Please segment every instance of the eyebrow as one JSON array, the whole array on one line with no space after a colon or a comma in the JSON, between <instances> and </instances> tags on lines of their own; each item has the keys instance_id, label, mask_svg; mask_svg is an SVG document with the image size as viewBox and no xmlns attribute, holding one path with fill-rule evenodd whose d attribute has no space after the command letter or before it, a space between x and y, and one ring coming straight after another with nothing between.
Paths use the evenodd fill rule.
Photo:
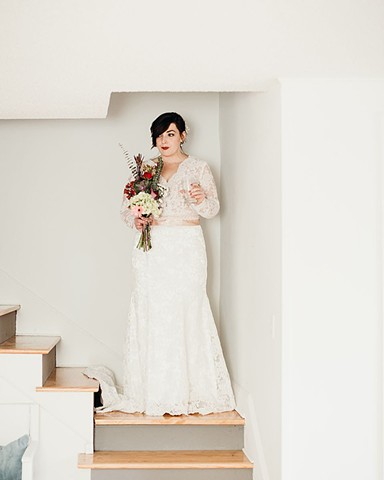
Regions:
<instances>
[{"instance_id":1,"label":"eyebrow","mask_svg":"<svg viewBox=\"0 0 384 480\"><path fill-rule=\"evenodd\" d=\"M171 129L169 130L167 130L166 133L170 132L174 132L175 134L175 130Z\"/></svg>"}]
</instances>

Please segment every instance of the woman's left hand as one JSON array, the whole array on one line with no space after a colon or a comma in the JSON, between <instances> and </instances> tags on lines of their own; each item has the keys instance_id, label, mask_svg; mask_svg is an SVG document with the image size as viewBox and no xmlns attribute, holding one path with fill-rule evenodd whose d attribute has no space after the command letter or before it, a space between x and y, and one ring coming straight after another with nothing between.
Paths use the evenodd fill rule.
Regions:
<instances>
[{"instance_id":1,"label":"woman's left hand","mask_svg":"<svg viewBox=\"0 0 384 480\"><path fill-rule=\"evenodd\" d=\"M196 204L198 205L203 202L203 201L206 197L205 193L201 186L197 183L193 183L190 188L189 193L191 197L192 198L196 200Z\"/></svg>"}]
</instances>

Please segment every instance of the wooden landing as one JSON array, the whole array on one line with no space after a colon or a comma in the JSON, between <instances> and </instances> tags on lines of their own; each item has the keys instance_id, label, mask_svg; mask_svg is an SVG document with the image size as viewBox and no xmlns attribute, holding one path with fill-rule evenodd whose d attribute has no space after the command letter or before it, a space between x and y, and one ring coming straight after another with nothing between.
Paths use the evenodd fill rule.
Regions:
<instances>
[{"instance_id":1,"label":"wooden landing","mask_svg":"<svg viewBox=\"0 0 384 480\"><path fill-rule=\"evenodd\" d=\"M35 391L42 392L97 392L99 388L99 383L95 380L87 377L81 372L84 371L85 367L56 367L52 372L42 387L37 387Z\"/></svg>"},{"instance_id":2,"label":"wooden landing","mask_svg":"<svg viewBox=\"0 0 384 480\"><path fill-rule=\"evenodd\" d=\"M198 451L126 451L124 452L112 451L95 452L94 454L79 454L78 467L88 469L249 469L253 468L253 464L247 458L243 451L237 450L224 451L210 450Z\"/></svg>"},{"instance_id":3,"label":"wooden landing","mask_svg":"<svg viewBox=\"0 0 384 480\"><path fill-rule=\"evenodd\" d=\"M21 335L17 335L12 337L6 341L0 344L0 354L41 354L45 355L49 353L60 341L62 337L56 336L37 336Z\"/></svg>"},{"instance_id":4,"label":"wooden landing","mask_svg":"<svg viewBox=\"0 0 384 480\"><path fill-rule=\"evenodd\" d=\"M180 425L244 425L245 421L236 410L233 411L203 415L199 414L173 416L169 415L165 415L160 417L153 416L149 416L139 413L130 414L121 412L97 413L94 418L96 425Z\"/></svg>"},{"instance_id":5,"label":"wooden landing","mask_svg":"<svg viewBox=\"0 0 384 480\"><path fill-rule=\"evenodd\" d=\"M20 305L0 305L0 317L8 314L9 313L18 311L21 307Z\"/></svg>"}]
</instances>

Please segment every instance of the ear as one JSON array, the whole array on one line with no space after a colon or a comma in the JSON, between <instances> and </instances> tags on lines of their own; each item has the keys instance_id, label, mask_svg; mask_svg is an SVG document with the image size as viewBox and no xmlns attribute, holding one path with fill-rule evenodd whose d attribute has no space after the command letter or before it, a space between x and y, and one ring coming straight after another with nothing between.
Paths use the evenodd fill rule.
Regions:
<instances>
[{"instance_id":1,"label":"ear","mask_svg":"<svg viewBox=\"0 0 384 480\"><path fill-rule=\"evenodd\" d=\"M180 137L182 142L185 142L186 137L186 133L185 131L181 133Z\"/></svg>"}]
</instances>

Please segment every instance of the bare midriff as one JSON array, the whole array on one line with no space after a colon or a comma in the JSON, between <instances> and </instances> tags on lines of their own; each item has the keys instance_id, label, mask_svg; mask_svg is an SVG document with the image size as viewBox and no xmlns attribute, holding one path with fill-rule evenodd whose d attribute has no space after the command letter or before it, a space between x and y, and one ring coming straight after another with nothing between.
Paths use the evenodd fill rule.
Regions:
<instances>
[{"instance_id":1,"label":"bare midriff","mask_svg":"<svg viewBox=\"0 0 384 480\"><path fill-rule=\"evenodd\" d=\"M193 220L189 220L177 218L167 217L169 218L163 218L162 220L161 216L159 219L154 219L152 225L155 226L195 226L200 225L200 223L199 219Z\"/></svg>"}]
</instances>

